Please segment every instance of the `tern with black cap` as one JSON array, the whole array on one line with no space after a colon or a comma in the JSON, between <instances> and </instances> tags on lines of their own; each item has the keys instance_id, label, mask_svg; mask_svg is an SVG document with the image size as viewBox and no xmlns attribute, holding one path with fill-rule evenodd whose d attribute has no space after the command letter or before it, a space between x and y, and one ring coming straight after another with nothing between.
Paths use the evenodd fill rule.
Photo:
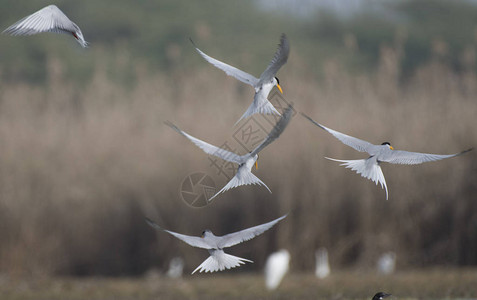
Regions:
<instances>
[{"instance_id":1,"label":"tern with black cap","mask_svg":"<svg viewBox=\"0 0 477 300\"><path fill-rule=\"evenodd\" d=\"M327 159L339 162L364 177L371 180L377 184L380 183L382 188L384 187L386 191L386 199L388 199L388 191L386 183L380 164L381 162L385 162L395 164L401 164L414 165L432 161L436 161L461 155L472 150L472 148L458 153L446 155L433 154L396 150L391 146L389 142L385 142L380 145L375 145L368 142L339 132L326 127L318 123L303 113L300 113L306 118L314 124L331 134L345 145L349 146L358 151L362 152L366 152L370 155L367 159L351 160L340 160L326 157Z\"/></svg>"}]
</instances>

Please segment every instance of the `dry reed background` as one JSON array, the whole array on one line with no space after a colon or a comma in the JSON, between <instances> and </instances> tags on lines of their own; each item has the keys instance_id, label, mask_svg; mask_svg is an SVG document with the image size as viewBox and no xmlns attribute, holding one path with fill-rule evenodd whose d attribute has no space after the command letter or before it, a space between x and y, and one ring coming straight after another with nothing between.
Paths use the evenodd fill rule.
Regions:
<instances>
[{"instance_id":1,"label":"dry reed background","mask_svg":"<svg viewBox=\"0 0 477 300\"><path fill-rule=\"evenodd\" d=\"M157 234L143 222L143 216L149 216L168 229L188 234L199 234L205 227L222 234L268 221L285 213L290 215L274 229L253 241L233 249L231 253L256 261L240 270L259 270L267 255L280 248L290 249L293 270L310 271L314 266L314 251L323 245L329 249L332 267L373 268L378 255L386 251L396 251L399 268L412 268L435 265L477 265L477 168L475 151L454 159L417 166L383 166L390 194L389 201L385 201L385 192L369 181L323 157L351 159L364 157L297 115L279 140L262 152L259 170L255 173L271 188L273 195L260 187L241 187L221 195L208 207L200 209L189 208L179 197L180 182L193 171L213 173L206 155L162 123L169 119L193 135L219 145L233 135L232 125L249 105L253 95L252 90L205 63L165 73L152 74L136 63L135 85L127 88L110 79L107 69L98 59L91 82L81 87L63 78L64 66L52 56L48 63L48 83L43 87L19 83L0 84L0 271L13 275L140 275L152 267L165 268L172 257L179 255L186 257L186 271L190 271L206 257L206 253L188 246L162 233ZM323 66L324 79L319 80L311 73L314 64L301 60L299 47L294 47L288 63L279 73L286 99L319 122L332 128L375 143L389 141L398 149L436 153L454 153L476 145L477 81L473 59L467 63L468 70L456 75L437 53L431 62L400 82L399 50L382 46L379 68L371 74L349 73L337 60L329 59ZM109 72L120 73L131 63L125 56ZM225 179L214 176L218 186L225 184ZM191 48L179 55L196 55Z\"/></svg>"}]
</instances>

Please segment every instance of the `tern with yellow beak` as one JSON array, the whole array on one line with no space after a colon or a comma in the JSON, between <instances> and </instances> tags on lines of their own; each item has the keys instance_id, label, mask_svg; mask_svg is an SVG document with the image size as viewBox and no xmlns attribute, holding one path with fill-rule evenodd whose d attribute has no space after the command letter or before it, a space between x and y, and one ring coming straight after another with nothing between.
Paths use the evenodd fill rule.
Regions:
<instances>
[{"instance_id":1,"label":"tern with yellow beak","mask_svg":"<svg viewBox=\"0 0 477 300\"><path fill-rule=\"evenodd\" d=\"M252 75L213 58L207 55L196 47L196 49L201 56L207 61L216 67L224 71L227 75L232 76L241 81L254 87L255 91L255 94L253 102L242 116L236 123L237 124L241 120L257 113L264 114L272 114L281 115L267 99L268 95L274 86L276 86L282 94L283 92L276 74L281 67L286 63L289 55L290 47L288 40L285 34L282 34L278 48L272 60L265 71L257 78ZM195 45L191 39L191 42Z\"/></svg>"},{"instance_id":2,"label":"tern with yellow beak","mask_svg":"<svg viewBox=\"0 0 477 300\"><path fill-rule=\"evenodd\" d=\"M257 162L259 152L279 137L289 123L293 112L293 108L290 104L274 127L270 132L263 142L252 151L243 155L239 155L234 153L212 145L196 138L179 129L177 126L169 122L164 122L169 126L187 138L206 153L230 162L238 164L238 169L234 177L218 192L207 201L210 201L222 192L243 185L254 185L256 184L265 186L271 194L270 189L257 177L250 172L255 163L255 168L259 168Z\"/></svg>"},{"instance_id":3,"label":"tern with yellow beak","mask_svg":"<svg viewBox=\"0 0 477 300\"><path fill-rule=\"evenodd\" d=\"M227 248L252 239L257 236L265 232L288 215L286 215L269 222L236 232L220 236L216 236L209 230L203 231L200 237L181 234L164 229L151 220L146 217L146 222L155 229L164 231L192 246L200 248L207 249L210 255L207 259L192 272L193 275L196 271L202 272L205 271L205 273L210 272L220 271L237 267L246 262L254 263L253 261L225 253L223 249Z\"/></svg>"},{"instance_id":4,"label":"tern with yellow beak","mask_svg":"<svg viewBox=\"0 0 477 300\"><path fill-rule=\"evenodd\" d=\"M386 191L386 201L388 198L388 191L386 183L380 164L381 162L385 162L395 164L401 164L414 165L432 161L436 161L461 155L472 150L472 148L455 154L443 155L396 150L391 146L389 142L385 142L380 145L375 145L368 142L339 132L326 127L316 122L305 114L301 113L307 119L317 126L325 130L346 145L351 147L360 152L366 152L370 155L367 159L351 160L340 160L326 157L327 159L340 162L344 165L364 177L371 180L377 184L380 183L382 188L384 187Z\"/></svg>"}]
</instances>

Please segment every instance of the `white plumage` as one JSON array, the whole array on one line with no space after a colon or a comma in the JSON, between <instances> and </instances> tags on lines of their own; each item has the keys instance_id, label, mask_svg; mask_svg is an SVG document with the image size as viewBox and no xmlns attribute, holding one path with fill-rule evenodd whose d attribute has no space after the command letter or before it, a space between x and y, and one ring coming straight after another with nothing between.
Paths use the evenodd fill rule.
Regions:
<instances>
[{"instance_id":1,"label":"white plumage","mask_svg":"<svg viewBox=\"0 0 477 300\"><path fill-rule=\"evenodd\" d=\"M167 272L167 276L171 278L179 278L182 276L184 264L184 260L180 257L175 257L170 261L169 266L169 268Z\"/></svg>"},{"instance_id":2,"label":"white plumage","mask_svg":"<svg viewBox=\"0 0 477 300\"><path fill-rule=\"evenodd\" d=\"M211 57L196 47L197 52L208 62L225 72L227 75L232 76L241 81L254 87L255 91L254 100L247 110L237 122L252 115L257 113L264 114L272 114L281 115L267 99L268 95L273 87L277 86L281 93L282 91L277 78L275 76L278 71L287 61L290 49L290 46L285 34L282 34L278 48L272 60L265 71L261 74L260 78L257 78L252 75Z\"/></svg>"},{"instance_id":3,"label":"white plumage","mask_svg":"<svg viewBox=\"0 0 477 300\"><path fill-rule=\"evenodd\" d=\"M272 253L267 259L265 267L265 279L266 287L270 290L276 289L278 287L286 273L288 272L289 268L290 255L288 251L284 249L280 250L280 251Z\"/></svg>"},{"instance_id":4,"label":"white plumage","mask_svg":"<svg viewBox=\"0 0 477 300\"><path fill-rule=\"evenodd\" d=\"M3 31L5 33L16 36L17 35L31 35L46 32L63 33L71 35L76 39L81 46L85 48L88 44L85 40L79 27L73 22L55 5L50 5L18 21Z\"/></svg>"},{"instance_id":5,"label":"white plumage","mask_svg":"<svg viewBox=\"0 0 477 300\"><path fill-rule=\"evenodd\" d=\"M382 274L388 275L394 273L395 269L396 259L396 254L393 252L387 252L383 254L382 254L378 260L377 263L377 271Z\"/></svg>"},{"instance_id":6,"label":"white plumage","mask_svg":"<svg viewBox=\"0 0 477 300\"><path fill-rule=\"evenodd\" d=\"M472 148L458 153L446 155L433 154L395 150L390 144L386 142L380 145L375 145L363 140L347 135L326 127L316 122L306 115L302 113L302 115L314 124L331 134L345 145L349 146L358 151L362 152L366 152L370 155L367 159L351 160L342 160L326 158L335 161L342 162L342 165L355 171L363 177L371 180L377 184L380 183L382 188L384 187L386 191L386 199L388 199L388 191L386 183L380 164L381 162L385 162L395 164L406 164L411 165L420 164L425 162L436 161L461 155L472 150Z\"/></svg>"},{"instance_id":7,"label":"white plumage","mask_svg":"<svg viewBox=\"0 0 477 300\"><path fill-rule=\"evenodd\" d=\"M321 279L326 278L330 273L330 268L328 256L328 252L326 248L319 248L315 253L316 264L315 267L315 276Z\"/></svg>"},{"instance_id":8,"label":"white plumage","mask_svg":"<svg viewBox=\"0 0 477 300\"><path fill-rule=\"evenodd\" d=\"M253 262L253 261L227 254L222 250L224 249L249 240L261 234L272 227L287 216L285 215L270 222L232 233L222 236L216 236L209 230L205 230L200 237L184 235L164 229L151 220L146 218L146 222L155 229L167 232L175 237L192 246L200 248L207 249L210 255L207 259L192 272L193 275L196 271L203 272L209 272L222 271L226 269L234 268L246 262Z\"/></svg>"},{"instance_id":9,"label":"white plumage","mask_svg":"<svg viewBox=\"0 0 477 300\"><path fill-rule=\"evenodd\" d=\"M194 137L181 130L176 126L168 121L166 124L187 138L206 153L210 155L213 155L222 159L239 165L235 175L223 188L208 200L209 202L219 194L230 189L243 185L264 185L271 194L271 190L257 177L251 173L251 169L258 159L258 153L280 136L287 126L292 116L293 110L292 106L288 106L284 113L264 141L251 152L243 155L239 155L212 145Z\"/></svg>"}]
</instances>

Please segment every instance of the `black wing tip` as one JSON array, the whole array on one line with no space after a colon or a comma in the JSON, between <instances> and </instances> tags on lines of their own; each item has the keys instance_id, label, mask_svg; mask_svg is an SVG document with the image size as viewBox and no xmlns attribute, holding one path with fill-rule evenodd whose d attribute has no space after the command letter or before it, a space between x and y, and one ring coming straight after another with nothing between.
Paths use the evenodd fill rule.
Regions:
<instances>
[{"instance_id":1,"label":"black wing tip","mask_svg":"<svg viewBox=\"0 0 477 300\"><path fill-rule=\"evenodd\" d=\"M146 217L144 217L145 222L149 225L153 227L157 226L157 224L153 221L150 219Z\"/></svg>"},{"instance_id":2,"label":"black wing tip","mask_svg":"<svg viewBox=\"0 0 477 300\"><path fill-rule=\"evenodd\" d=\"M288 39L286 34L285 33L281 33L280 40L281 42L286 41L288 42Z\"/></svg>"},{"instance_id":3,"label":"black wing tip","mask_svg":"<svg viewBox=\"0 0 477 300\"><path fill-rule=\"evenodd\" d=\"M182 131L174 124L172 122L168 120L167 120L163 122L165 123L164 124L170 127L176 131L182 134Z\"/></svg>"},{"instance_id":4,"label":"black wing tip","mask_svg":"<svg viewBox=\"0 0 477 300\"><path fill-rule=\"evenodd\" d=\"M195 49L200 53L201 52L195 43L190 36L189 39Z\"/></svg>"},{"instance_id":5,"label":"black wing tip","mask_svg":"<svg viewBox=\"0 0 477 300\"><path fill-rule=\"evenodd\" d=\"M462 155L473 150L475 148L473 147L470 148L465 150L459 153L458 155Z\"/></svg>"},{"instance_id":6,"label":"black wing tip","mask_svg":"<svg viewBox=\"0 0 477 300\"><path fill-rule=\"evenodd\" d=\"M304 113L302 112L300 112L301 115L310 121L310 122L324 130L326 130L326 128L322 125L313 120L313 119Z\"/></svg>"},{"instance_id":7,"label":"black wing tip","mask_svg":"<svg viewBox=\"0 0 477 300\"><path fill-rule=\"evenodd\" d=\"M158 230L164 230L164 229L160 227L160 226L150 219L146 217L144 217L145 222L150 226L155 229Z\"/></svg>"}]
</instances>

